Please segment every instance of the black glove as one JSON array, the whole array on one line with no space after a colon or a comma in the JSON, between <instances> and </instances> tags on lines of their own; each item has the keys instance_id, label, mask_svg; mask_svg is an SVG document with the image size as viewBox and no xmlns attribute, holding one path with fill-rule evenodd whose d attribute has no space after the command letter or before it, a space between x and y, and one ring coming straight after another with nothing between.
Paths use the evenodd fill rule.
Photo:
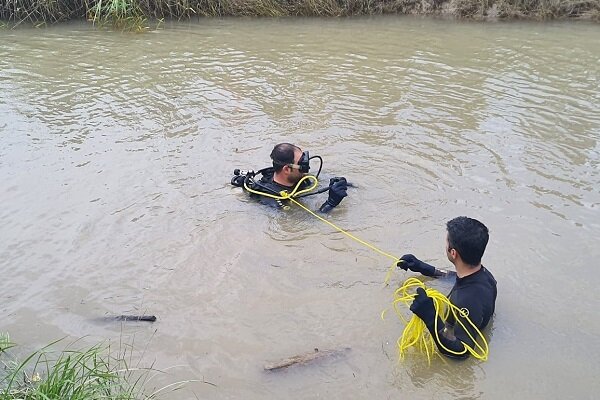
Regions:
<instances>
[{"instance_id":1,"label":"black glove","mask_svg":"<svg viewBox=\"0 0 600 400\"><path fill-rule=\"evenodd\" d=\"M329 196L325 203L320 207L320 211L325 212L337 206L341 202L343 198L347 196L347 180L343 177L336 177L330 179L329 192Z\"/></svg>"},{"instance_id":2,"label":"black glove","mask_svg":"<svg viewBox=\"0 0 600 400\"><path fill-rule=\"evenodd\" d=\"M398 261L397 266L405 270L410 269L411 271L420 273L426 276L435 276L436 268L428 264L421 261L411 254L406 254L401 257L399 263Z\"/></svg>"},{"instance_id":3,"label":"black glove","mask_svg":"<svg viewBox=\"0 0 600 400\"><path fill-rule=\"evenodd\" d=\"M347 183L346 178L342 177L336 177L330 179L330 183L329 188L330 186L329 194L328 203L333 207L337 206L341 202L343 198L347 196Z\"/></svg>"},{"instance_id":4,"label":"black glove","mask_svg":"<svg viewBox=\"0 0 600 400\"><path fill-rule=\"evenodd\" d=\"M234 186L239 187L243 187L246 176L244 175L234 175L231 180L231 184Z\"/></svg>"},{"instance_id":5,"label":"black glove","mask_svg":"<svg viewBox=\"0 0 600 400\"><path fill-rule=\"evenodd\" d=\"M434 306L433 299L428 296L423 288L419 287L416 291L416 295L410 307L410 310L421 319L423 320L430 331L433 329L435 320L435 310Z\"/></svg>"},{"instance_id":6,"label":"black glove","mask_svg":"<svg viewBox=\"0 0 600 400\"><path fill-rule=\"evenodd\" d=\"M436 313L433 299L428 296L423 288L419 287L416 291L416 295L409 309L422 320L433 337L438 348L441 353L451 357L462 358L466 358L469 354L460 340L447 338L441 333L445 326L444 321L437 315L437 333L436 330ZM448 352L449 349L455 353Z\"/></svg>"}]
</instances>

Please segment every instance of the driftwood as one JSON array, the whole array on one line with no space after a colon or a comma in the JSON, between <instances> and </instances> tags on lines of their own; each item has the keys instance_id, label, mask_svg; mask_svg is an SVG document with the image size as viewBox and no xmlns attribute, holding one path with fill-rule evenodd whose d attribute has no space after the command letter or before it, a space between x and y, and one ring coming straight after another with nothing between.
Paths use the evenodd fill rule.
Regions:
<instances>
[{"instance_id":1,"label":"driftwood","mask_svg":"<svg viewBox=\"0 0 600 400\"><path fill-rule=\"evenodd\" d=\"M121 321L139 321L154 322L157 320L156 316L152 315L120 315L115 317L114 316L114 320Z\"/></svg>"},{"instance_id":2,"label":"driftwood","mask_svg":"<svg viewBox=\"0 0 600 400\"><path fill-rule=\"evenodd\" d=\"M264 367L265 370L270 371L276 370L288 367L297 364L304 364L325 357L336 356L341 355L350 350L350 347L339 349L330 349L320 350L316 347L313 352L298 355L275 362L267 363Z\"/></svg>"},{"instance_id":3,"label":"driftwood","mask_svg":"<svg viewBox=\"0 0 600 400\"><path fill-rule=\"evenodd\" d=\"M126 322L148 322L152 323L156 321L157 317L153 315L107 315L103 317L92 318L91 321L95 323L103 325L109 323L113 323L117 321Z\"/></svg>"}]
</instances>

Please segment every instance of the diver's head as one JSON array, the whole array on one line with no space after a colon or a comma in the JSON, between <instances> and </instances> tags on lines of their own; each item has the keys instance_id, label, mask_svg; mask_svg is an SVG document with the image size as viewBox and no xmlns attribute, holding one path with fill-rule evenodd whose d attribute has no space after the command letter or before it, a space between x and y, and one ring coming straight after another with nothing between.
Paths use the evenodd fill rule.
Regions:
<instances>
[{"instance_id":1,"label":"diver's head","mask_svg":"<svg viewBox=\"0 0 600 400\"><path fill-rule=\"evenodd\" d=\"M274 174L274 181L285 186L291 186L296 184L304 175L309 170L308 161L308 153L304 153L299 147L289 143L280 143L275 146L271 153L271 158L273 162Z\"/></svg>"},{"instance_id":2,"label":"diver's head","mask_svg":"<svg viewBox=\"0 0 600 400\"><path fill-rule=\"evenodd\" d=\"M489 239L489 233L488 228L478 220L462 216L453 219L447 222L447 230L446 251L449 261L454 264L459 259L466 264L474 268L479 266Z\"/></svg>"}]
</instances>

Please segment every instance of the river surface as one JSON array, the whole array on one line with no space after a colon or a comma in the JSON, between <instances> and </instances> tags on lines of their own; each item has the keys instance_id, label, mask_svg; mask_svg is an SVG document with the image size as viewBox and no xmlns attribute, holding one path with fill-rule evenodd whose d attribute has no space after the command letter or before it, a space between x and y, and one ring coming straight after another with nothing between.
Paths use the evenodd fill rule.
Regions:
<instances>
[{"instance_id":1,"label":"river surface","mask_svg":"<svg viewBox=\"0 0 600 400\"><path fill-rule=\"evenodd\" d=\"M0 32L0 328L29 351L66 336L64 343L92 344L107 340L131 344L143 362L165 371L149 383L150 388L194 378L184 389L164 395L170 399L467 399L593 399L600 390L600 294L600 26L586 23L475 23L404 17L334 19L218 19L169 24L144 35L102 31L82 23ZM396 257L409 252L439 267L452 268L445 257L445 221L461 214L477 218L489 226L491 237L483 262L499 281L496 314L485 334L491 344L488 362L433 359L430 367L424 356L413 352L399 363L395 344L404 324L392 313L383 321L379 314L391 304L394 289L414 273L398 271L387 288L382 284L391 260L338 233L297 206L283 212L257 204L228 183L234 168L255 169L267 166L273 144L290 141L325 159L321 180L343 175L356 186L327 219ZM351 347L344 355L274 373L263 372L264 363L319 349L338 349ZM120 314L155 314L155 324L102 321L103 317ZM447 293L452 283L428 280L428 285ZM325 198L307 199L306 204L315 210Z\"/></svg>"}]
</instances>

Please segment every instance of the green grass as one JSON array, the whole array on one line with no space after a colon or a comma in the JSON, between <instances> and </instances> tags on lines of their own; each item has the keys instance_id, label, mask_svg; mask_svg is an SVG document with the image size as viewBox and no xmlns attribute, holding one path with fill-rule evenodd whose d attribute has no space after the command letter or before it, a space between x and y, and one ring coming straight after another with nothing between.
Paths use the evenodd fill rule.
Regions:
<instances>
[{"instance_id":1,"label":"green grass","mask_svg":"<svg viewBox=\"0 0 600 400\"><path fill-rule=\"evenodd\" d=\"M142 9L137 1L133 0L97 0L93 5L89 4L86 15L88 20L97 25L102 26L111 26L120 30L137 31L143 31L148 29L147 20Z\"/></svg>"},{"instance_id":2,"label":"green grass","mask_svg":"<svg viewBox=\"0 0 600 400\"><path fill-rule=\"evenodd\" d=\"M480 19L493 18L529 18L544 19L567 18L581 18L600 20L600 0L0 0L0 21L7 21L17 25L21 23L48 24L71 19L84 18L101 27L108 26L123 30L142 31L148 29L147 20L182 19L205 16L257 16L268 17L291 16L340 16L396 13L401 14L438 14L464 18Z\"/></svg>"},{"instance_id":3,"label":"green grass","mask_svg":"<svg viewBox=\"0 0 600 400\"><path fill-rule=\"evenodd\" d=\"M116 356L110 346L97 345L86 349L73 349L71 345L60 351L53 350L59 341L53 343L31 354L19 363L6 351L13 346L7 334L0 335L0 400L116 400L155 399L162 389L144 395L153 368L130 368L131 352L118 350ZM173 390L179 388L182 383L179 382L168 386Z\"/></svg>"},{"instance_id":4,"label":"green grass","mask_svg":"<svg viewBox=\"0 0 600 400\"><path fill-rule=\"evenodd\" d=\"M0 332L0 354L12 347L14 347L14 345L10 340L9 334Z\"/></svg>"}]
</instances>

